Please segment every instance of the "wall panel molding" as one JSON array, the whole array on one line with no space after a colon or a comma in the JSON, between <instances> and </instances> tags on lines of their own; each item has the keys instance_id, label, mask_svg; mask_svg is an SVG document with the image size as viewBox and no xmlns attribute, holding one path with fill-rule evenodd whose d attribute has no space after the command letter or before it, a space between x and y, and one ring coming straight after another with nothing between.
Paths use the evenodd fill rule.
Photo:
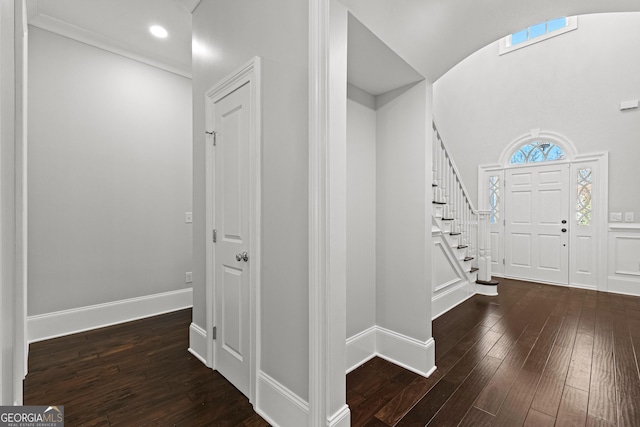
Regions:
<instances>
[{"instance_id":1,"label":"wall panel molding","mask_svg":"<svg viewBox=\"0 0 640 427\"><path fill-rule=\"evenodd\" d=\"M640 224L632 223L627 224L609 224L609 228L608 247L609 251L608 266L608 291L615 293L619 293L631 295L640 296Z\"/></svg>"}]
</instances>

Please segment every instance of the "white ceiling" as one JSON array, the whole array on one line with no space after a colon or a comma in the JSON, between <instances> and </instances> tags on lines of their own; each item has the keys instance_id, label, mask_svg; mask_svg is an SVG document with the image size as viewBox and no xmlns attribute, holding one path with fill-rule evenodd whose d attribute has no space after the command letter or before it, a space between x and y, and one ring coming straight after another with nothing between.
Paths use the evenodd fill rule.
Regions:
<instances>
[{"instance_id":1,"label":"white ceiling","mask_svg":"<svg viewBox=\"0 0 640 427\"><path fill-rule=\"evenodd\" d=\"M118 53L187 77L191 77L191 14L189 9L193 2L189 0L27 0L29 19L31 25L61 34L104 49ZM162 26L170 33L166 39L159 39L149 34L149 26L156 24Z\"/></svg>"},{"instance_id":2,"label":"white ceiling","mask_svg":"<svg viewBox=\"0 0 640 427\"><path fill-rule=\"evenodd\" d=\"M378 95L389 91L424 79L424 77L410 66L353 16L349 14L348 27L348 82L373 95Z\"/></svg>"},{"instance_id":3,"label":"white ceiling","mask_svg":"<svg viewBox=\"0 0 640 427\"><path fill-rule=\"evenodd\" d=\"M354 16L419 72L433 82L459 62L477 50L507 35L535 23L556 17L606 12L640 11L640 0L634 0L465 0L340 0Z\"/></svg>"},{"instance_id":4,"label":"white ceiling","mask_svg":"<svg viewBox=\"0 0 640 427\"><path fill-rule=\"evenodd\" d=\"M537 22L556 17L590 13L626 11L640 11L640 0L445 0L340 0L357 19L350 18L349 56L350 82L375 95L418 80L417 75L426 76L432 83L468 55L505 35ZM191 77L191 12L200 0L27 0L30 24L48 30L118 53L185 76ZM158 39L149 34L148 27L153 24L163 25L169 32L168 39ZM394 51L404 60L398 59Z\"/></svg>"}]
</instances>

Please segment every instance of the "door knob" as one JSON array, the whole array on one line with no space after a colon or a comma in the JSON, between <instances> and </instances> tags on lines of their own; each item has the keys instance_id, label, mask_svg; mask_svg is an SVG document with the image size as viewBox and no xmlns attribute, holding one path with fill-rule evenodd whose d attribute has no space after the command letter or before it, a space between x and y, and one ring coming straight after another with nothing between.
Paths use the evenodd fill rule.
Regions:
<instances>
[{"instance_id":1,"label":"door knob","mask_svg":"<svg viewBox=\"0 0 640 427\"><path fill-rule=\"evenodd\" d=\"M244 252L236 254L236 259L238 262L242 261L247 262L249 258L248 254L245 250Z\"/></svg>"},{"instance_id":2,"label":"door knob","mask_svg":"<svg viewBox=\"0 0 640 427\"><path fill-rule=\"evenodd\" d=\"M562 220L562 222L561 220L562 224L566 224L567 222L567 220Z\"/></svg>"},{"instance_id":3,"label":"door knob","mask_svg":"<svg viewBox=\"0 0 640 427\"><path fill-rule=\"evenodd\" d=\"M563 232L567 232L567 229L566 228L562 228L561 231Z\"/></svg>"}]
</instances>

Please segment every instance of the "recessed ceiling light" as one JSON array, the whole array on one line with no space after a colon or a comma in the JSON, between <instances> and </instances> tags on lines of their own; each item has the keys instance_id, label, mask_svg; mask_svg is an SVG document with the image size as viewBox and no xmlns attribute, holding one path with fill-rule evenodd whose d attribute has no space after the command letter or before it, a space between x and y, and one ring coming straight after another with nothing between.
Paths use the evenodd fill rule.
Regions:
<instances>
[{"instance_id":1,"label":"recessed ceiling light","mask_svg":"<svg viewBox=\"0 0 640 427\"><path fill-rule=\"evenodd\" d=\"M156 25L152 25L149 30L155 36L159 38L165 38L169 35L168 34L167 30L161 26Z\"/></svg>"}]
</instances>

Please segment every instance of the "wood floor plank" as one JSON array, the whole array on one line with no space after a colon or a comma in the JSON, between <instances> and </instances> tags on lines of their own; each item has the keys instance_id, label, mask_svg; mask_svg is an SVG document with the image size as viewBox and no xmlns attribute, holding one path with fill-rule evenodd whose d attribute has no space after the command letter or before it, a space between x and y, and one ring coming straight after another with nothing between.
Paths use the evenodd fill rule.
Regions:
<instances>
[{"instance_id":1,"label":"wood floor plank","mask_svg":"<svg viewBox=\"0 0 640 427\"><path fill-rule=\"evenodd\" d=\"M593 417L604 420L611 424L617 424L616 386L615 381L615 368L614 364L613 353L597 352L594 351L589 392L588 414Z\"/></svg>"},{"instance_id":2,"label":"wood floor plank","mask_svg":"<svg viewBox=\"0 0 640 427\"><path fill-rule=\"evenodd\" d=\"M589 393L583 390L568 386L566 386L564 390L557 418L557 424L563 426L585 426L587 415Z\"/></svg>"},{"instance_id":3,"label":"wood floor plank","mask_svg":"<svg viewBox=\"0 0 640 427\"><path fill-rule=\"evenodd\" d=\"M471 407L479 392L481 392L502 362L501 360L487 355L473 370L465 379L447 402L441 408L431 422L432 425L443 426L456 426L461 422L469 408Z\"/></svg>"},{"instance_id":4,"label":"wood floor plank","mask_svg":"<svg viewBox=\"0 0 640 427\"><path fill-rule=\"evenodd\" d=\"M495 418L495 416L479 409L475 407L471 407L465 415L463 419L458 426L463 427L488 427L492 426Z\"/></svg>"},{"instance_id":5,"label":"wood floor plank","mask_svg":"<svg viewBox=\"0 0 640 427\"><path fill-rule=\"evenodd\" d=\"M615 424L612 424L604 420L595 417L587 414L587 418L586 427L615 427Z\"/></svg>"},{"instance_id":6,"label":"wood floor plank","mask_svg":"<svg viewBox=\"0 0 640 427\"><path fill-rule=\"evenodd\" d=\"M446 381L441 380L400 420L397 426L402 427L406 427L425 426L435 415L457 388L457 386Z\"/></svg>"},{"instance_id":7,"label":"wood floor plank","mask_svg":"<svg viewBox=\"0 0 640 427\"><path fill-rule=\"evenodd\" d=\"M424 377L420 377L415 379L406 387L402 390L390 401L375 414L375 418L383 422L388 425L393 426L424 396L435 383Z\"/></svg>"},{"instance_id":8,"label":"wood floor plank","mask_svg":"<svg viewBox=\"0 0 640 427\"><path fill-rule=\"evenodd\" d=\"M530 409L526 418L524 425L524 427L552 427L555 425L556 419L553 417L543 413L537 411L533 409Z\"/></svg>"},{"instance_id":9,"label":"wood floor plank","mask_svg":"<svg viewBox=\"0 0 640 427\"><path fill-rule=\"evenodd\" d=\"M618 403L617 407L618 415L618 423L619 427L640 425L640 404L640 380L638 376L638 367L628 323L627 312L624 303L625 299L620 295L611 295L611 308L613 323L615 373Z\"/></svg>"},{"instance_id":10,"label":"wood floor plank","mask_svg":"<svg viewBox=\"0 0 640 427\"><path fill-rule=\"evenodd\" d=\"M525 370L521 370L515 382L496 415L495 426L511 427L522 426L526 420L537 386L539 379L541 375Z\"/></svg>"},{"instance_id":11,"label":"wood floor plank","mask_svg":"<svg viewBox=\"0 0 640 427\"><path fill-rule=\"evenodd\" d=\"M578 328L566 381L567 385L586 391L588 391L590 386L590 376L594 339L596 312L594 298L589 298L584 300L593 303L592 307L586 306L584 307L579 321Z\"/></svg>"}]
</instances>

